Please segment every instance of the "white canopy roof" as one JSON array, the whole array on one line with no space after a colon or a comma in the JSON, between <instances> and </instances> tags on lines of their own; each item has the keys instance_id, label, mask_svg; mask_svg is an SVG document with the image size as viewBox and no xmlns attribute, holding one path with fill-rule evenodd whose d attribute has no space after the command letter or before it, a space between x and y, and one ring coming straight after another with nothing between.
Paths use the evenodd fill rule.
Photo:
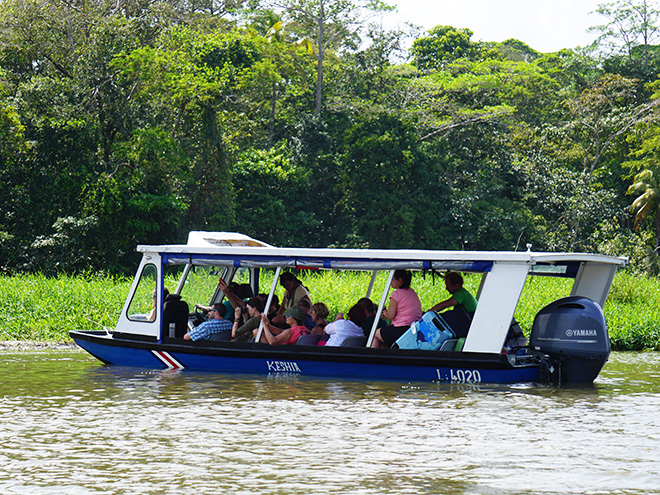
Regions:
<instances>
[{"instance_id":1,"label":"white canopy roof","mask_svg":"<svg viewBox=\"0 0 660 495\"><path fill-rule=\"evenodd\" d=\"M469 251L357 249L274 247L239 233L191 232L188 244L170 245L139 245L137 251L159 253L166 264L198 264L263 267L284 267L371 270L406 269L421 270L426 269L488 272L493 262L548 266L538 270L549 275L567 275L577 269L568 269L584 262L623 266L627 264L627 259L596 254L580 253L515 252L495 251ZM568 267L566 269L552 270L552 265Z\"/></svg>"}]
</instances>

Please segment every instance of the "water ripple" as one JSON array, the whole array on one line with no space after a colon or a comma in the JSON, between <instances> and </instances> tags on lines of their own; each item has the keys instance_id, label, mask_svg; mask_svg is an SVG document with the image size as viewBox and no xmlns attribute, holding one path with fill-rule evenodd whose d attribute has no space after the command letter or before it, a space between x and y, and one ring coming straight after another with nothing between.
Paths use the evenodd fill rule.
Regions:
<instances>
[{"instance_id":1,"label":"water ripple","mask_svg":"<svg viewBox=\"0 0 660 495\"><path fill-rule=\"evenodd\" d=\"M660 408L659 358L653 354L615 354L594 387L567 389L529 385L503 386L471 386L307 379L299 377L230 376L182 372L163 372L102 366L79 352L0 353L4 371L0 407L0 490L4 493L58 494L291 493L403 494L660 493L660 428L655 419Z\"/></svg>"}]
</instances>

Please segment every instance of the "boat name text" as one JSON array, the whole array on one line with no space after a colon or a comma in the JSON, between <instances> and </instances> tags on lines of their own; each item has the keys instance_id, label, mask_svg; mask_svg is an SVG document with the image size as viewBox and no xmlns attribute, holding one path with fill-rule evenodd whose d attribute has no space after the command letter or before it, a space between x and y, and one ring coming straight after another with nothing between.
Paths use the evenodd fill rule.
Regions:
<instances>
[{"instance_id":1,"label":"boat name text","mask_svg":"<svg viewBox=\"0 0 660 495\"><path fill-rule=\"evenodd\" d=\"M596 329L566 329L566 337L595 337L599 335Z\"/></svg>"},{"instance_id":2,"label":"boat name text","mask_svg":"<svg viewBox=\"0 0 660 495\"><path fill-rule=\"evenodd\" d=\"M278 361L267 361L268 371L283 372L295 372L302 373L302 370L298 366L296 362Z\"/></svg>"}]
</instances>

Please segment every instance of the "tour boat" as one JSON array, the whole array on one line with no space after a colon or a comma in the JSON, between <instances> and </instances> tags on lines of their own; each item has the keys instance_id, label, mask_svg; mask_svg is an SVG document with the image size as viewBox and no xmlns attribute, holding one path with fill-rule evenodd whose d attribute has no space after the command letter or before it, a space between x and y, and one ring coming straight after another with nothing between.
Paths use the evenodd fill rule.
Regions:
<instances>
[{"instance_id":1,"label":"tour boat","mask_svg":"<svg viewBox=\"0 0 660 495\"><path fill-rule=\"evenodd\" d=\"M76 344L104 363L111 365L227 373L290 375L407 381L443 381L469 383L501 383L532 382L561 384L593 382L609 357L610 347L606 322L602 310L617 269L626 265L627 259L596 254L532 252L531 247L519 252L307 248L276 247L238 233L222 232L190 232L187 244L178 245L138 245L142 258L115 329L75 331L69 332ZM260 329L255 342L239 342L227 340L185 340L181 337L196 316L187 309L199 302L210 304L223 301L224 295L217 286L219 277L248 286L255 296L259 291L261 277L269 288L267 309L283 270L368 271L363 295L371 298L375 285L384 286L383 292L372 297L378 306L376 321L387 304L393 274L398 268L435 275L450 271L479 276L478 303L462 346L454 339L446 340L438 350L410 348L372 348L376 322L365 341L334 347L301 344L273 345L259 343ZM570 295L549 303L535 315L527 346L510 348L505 345L525 283L537 277L561 277L573 280ZM312 294L314 299L323 300L323 294Z\"/></svg>"}]
</instances>

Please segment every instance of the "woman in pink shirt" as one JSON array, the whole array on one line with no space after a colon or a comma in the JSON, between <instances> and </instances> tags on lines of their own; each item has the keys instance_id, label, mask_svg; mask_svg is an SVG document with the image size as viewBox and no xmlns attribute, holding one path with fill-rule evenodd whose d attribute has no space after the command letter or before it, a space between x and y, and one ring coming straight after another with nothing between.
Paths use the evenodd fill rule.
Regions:
<instances>
[{"instance_id":1,"label":"woman in pink shirt","mask_svg":"<svg viewBox=\"0 0 660 495\"><path fill-rule=\"evenodd\" d=\"M395 289L391 295L389 307L383 311L383 316L391 321L391 325L376 330L375 337L372 343L372 347L376 348L383 347L391 347L394 342L408 329L413 322L419 320L422 316L421 303L416 293L410 286L412 275L410 271L404 270L396 270L393 276L391 287Z\"/></svg>"}]
</instances>

